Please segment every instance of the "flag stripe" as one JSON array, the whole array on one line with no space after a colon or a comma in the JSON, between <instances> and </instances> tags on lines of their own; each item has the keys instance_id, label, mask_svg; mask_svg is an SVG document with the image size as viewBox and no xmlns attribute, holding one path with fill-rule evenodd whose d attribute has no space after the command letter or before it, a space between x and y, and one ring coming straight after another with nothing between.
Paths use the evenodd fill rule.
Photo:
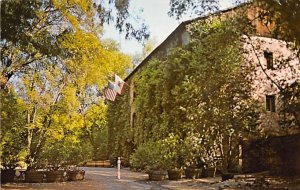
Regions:
<instances>
[{"instance_id":1,"label":"flag stripe","mask_svg":"<svg viewBox=\"0 0 300 190\"><path fill-rule=\"evenodd\" d=\"M107 99L113 101L115 100L117 93L116 91L115 93L115 91L108 88L105 88L104 90L104 94L106 98Z\"/></svg>"}]
</instances>

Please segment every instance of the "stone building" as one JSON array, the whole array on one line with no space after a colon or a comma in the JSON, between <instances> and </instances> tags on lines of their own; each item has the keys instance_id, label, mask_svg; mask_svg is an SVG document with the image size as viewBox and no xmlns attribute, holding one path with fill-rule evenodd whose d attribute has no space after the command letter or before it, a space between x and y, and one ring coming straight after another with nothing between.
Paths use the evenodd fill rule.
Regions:
<instances>
[{"instance_id":1,"label":"stone building","mask_svg":"<svg viewBox=\"0 0 300 190\"><path fill-rule=\"evenodd\" d=\"M257 32L257 34L249 39L247 37L243 37L245 41L245 56L249 64L256 66L255 73L256 71L256 77L254 85L257 91L253 93L254 98L259 99L262 104L266 106L263 123L262 126L271 135L284 135L276 120L278 111L275 110L280 107L280 103L276 97L280 90L267 78L269 77L277 83L283 86L288 85L300 80L299 60L296 54L288 48L286 42L276 39L270 37L270 29L262 24L258 19L254 19L258 13L259 8L251 8L246 9L250 20L252 19ZM134 97L134 85L131 79L153 58L158 58L167 54L170 49L180 46L184 46L188 44L190 40L190 35L187 30L188 25L199 20L206 19L217 16L224 17L229 17L235 15L236 13L242 7L235 7L217 13L212 15L201 17L183 22L154 50L124 79L130 86L130 101L132 105ZM281 66L282 62L287 60L290 62L283 69ZM131 123L132 123L134 112L134 107L131 107ZM297 131L284 131L285 134L293 133ZM272 62L272 66L269 66L270 62Z\"/></svg>"},{"instance_id":2,"label":"stone building","mask_svg":"<svg viewBox=\"0 0 300 190\"><path fill-rule=\"evenodd\" d=\"M158 58L167 55L172 48L188 45L191 37L187 29L190 24L205 19L209 19L213 17L219 17L221 18L232 17L240 11L245 11L249 18L252 22L256 30L256 35L251 37L245 36L241 37L244 43L245 57L249 66L253 68L254 88L253 97L261 102L263 108L261 116L261 123L260 127L266 136L276 137L275 144L280 142L277 137L284 136L281 143L285 144L292 143L294 148L300 149L300 137L296 136L299 134L299 126L294 126L294 128L285 128L279 124L279 110L282 106L279 96L280 88L284 88L296 82L300 83L300 76L299 59L295 53L288 47L287 43L278 39L271 38L270 32L274 26L272 25L265 26L257 16L260 9L248 4L224 10L214 14L201 17L183 22L156 48L128 75L125 80L129 87L129 95L127 100L131 106L130 107L127 120L129 120L130 126L133 127L135 120L135 109L133 105L135 94L134 78L136 74L143 70L149 61L154 58ZM249 172L254 171L259 171L259 167L268 170L275 164L277 168L284 165L280 162L285 162L291 156L297 166L297 171L300 171L300 158L295 154L291 153L288 158L272 154L276 163L268 158L270 154L265 154L261 153L261 149L265 149L264 144L257 148L252 147L262 142L257 143L248 143L243 150L243 164L244 170ZM287 142L289 138L286 137L292 134L296 134L291 142ZM261 159L261 165L254 167L260 157ZM272 143L271 140L267 143L269 147ZM288 64L281 64L286 62L287 60ZM252 150L257 149L257 152ZM274 152L274 150L269 151Z\"/></svg>"}]
</instances>

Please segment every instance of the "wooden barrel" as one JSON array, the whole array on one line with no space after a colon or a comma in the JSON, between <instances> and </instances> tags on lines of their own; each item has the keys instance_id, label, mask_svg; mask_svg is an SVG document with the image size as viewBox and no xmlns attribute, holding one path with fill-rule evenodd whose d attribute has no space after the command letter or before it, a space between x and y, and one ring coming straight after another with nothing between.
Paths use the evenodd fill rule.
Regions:
<instances>
[{"instance_id":1,"label":"wooden barrel","mask_svg":"<svg viewBox=\"0 0 300 190\"><path fill-rule=\"evenodd\" d=\"M68 180L71 181L75 181L82 180L84 179L85 171L83 170L75 170L73 171L68 171Z\"/></svg>"},{"instance_id":2,"label":"wooden barrel","mask_svg":"<svg viewBox=\"0 0 300 190\"><path fill-rule=\"evenodd\" d=\"M151 171L153 172L149 172L149 180L157 181L161 181L165 180L168 173L166 172L168 171Z\"/></svg>"},{"instance_id":3,"label":"wooden barrel","mask_svg":"<svg viewBox=\"0 0 300 190\"><path fill-rule=\"evenodd\" d=\"M173 169L166 171L168 172L168 176L169 180L177 180L182 178L182 175L183 171L179 169Z\"/></svg>"},{"instance_id":4,"label":"wooden barrel","mask_svg":"<svg viewBox=\"0 0 300 190\"><path fill-rule=\"evenodd\" d=\"M26 171L25 174L25 181L29 183L42 183L44 178L44 171Z\"/></svg>"},{"instance_id":5,"label":"wooden barrel","mask_svg":"<svg viewBox=\"0 0 300 190\"><path fill-rule=\"evenodd\" d=\"M16 171L12 169L6 169L8 170L1 169L1 183L13 182L14 180Z\"/></svg>"},{"instance_id":6,"label":"wooden barrel","mask_svg":"<svg viewBox=\"0 0 300 190\"><path fill-rule=\"evenodd\" d=\"M63 182L64 180L64 171L60 170L58 171L49 171L45 172L46 177L46 181L49 182Z\"/></svg>"},{"instance_id":7,"label":"wooden barrel","mask_svg":"<svg viewBox=\"0 0 300 190\"><path fill-rule=\"evenodd\" d=\"M186 168L185 170L185 174L186 178L191 179L196 179L201 177L202 175L202 169L196 168Z\"/></svg>"}]
</instances>

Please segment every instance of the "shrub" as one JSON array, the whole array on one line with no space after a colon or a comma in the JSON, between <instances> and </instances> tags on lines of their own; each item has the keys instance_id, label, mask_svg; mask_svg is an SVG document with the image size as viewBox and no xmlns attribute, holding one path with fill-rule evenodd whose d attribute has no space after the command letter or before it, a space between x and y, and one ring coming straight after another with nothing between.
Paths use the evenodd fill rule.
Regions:
<instances>
[{"instance_id":1,"label":"shrub","mask_svg":"<svg viewBox=\"0 0 300 190\"><path fill-rule=\"evenodd\" d=\"M136 169L140 169L148 171L155 170L166 169L167 163L165 157L164 147L162 141L158 141L154 142L150 141L149 142L142 144L138 147L136 151L131 157L131 166Z\"/></svg>"}]
</instances>

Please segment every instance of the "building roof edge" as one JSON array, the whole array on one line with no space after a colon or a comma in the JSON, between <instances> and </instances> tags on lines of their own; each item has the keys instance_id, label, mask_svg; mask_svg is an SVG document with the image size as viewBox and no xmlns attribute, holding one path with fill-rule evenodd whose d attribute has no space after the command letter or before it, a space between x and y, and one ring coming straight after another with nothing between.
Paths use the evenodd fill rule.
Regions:
<instances>
[{"instance_id":1,"label":"building roof edge","mask_svg":"<svg viewBox=\"0 0 300 190\"><path fill-rule=\"evenodd\" d=\"M246 2L227 8L226 9L217 11L218 12L211 13L201 16L188 20L182 22L167 36L165 40L156 47L148 56L144 58L138 66L130 73L127 76L124 80L125 81L127 81L132 75L138 71L138 69L142 67L161 47L166 44L167 41L179 30L183 27L187 26L187 25L192 23L209 17L209 16L216 15L228 12L238 8L242 6L247 5L251 3L251 0L250 2Z\"/></svg>"}]
</instances>

